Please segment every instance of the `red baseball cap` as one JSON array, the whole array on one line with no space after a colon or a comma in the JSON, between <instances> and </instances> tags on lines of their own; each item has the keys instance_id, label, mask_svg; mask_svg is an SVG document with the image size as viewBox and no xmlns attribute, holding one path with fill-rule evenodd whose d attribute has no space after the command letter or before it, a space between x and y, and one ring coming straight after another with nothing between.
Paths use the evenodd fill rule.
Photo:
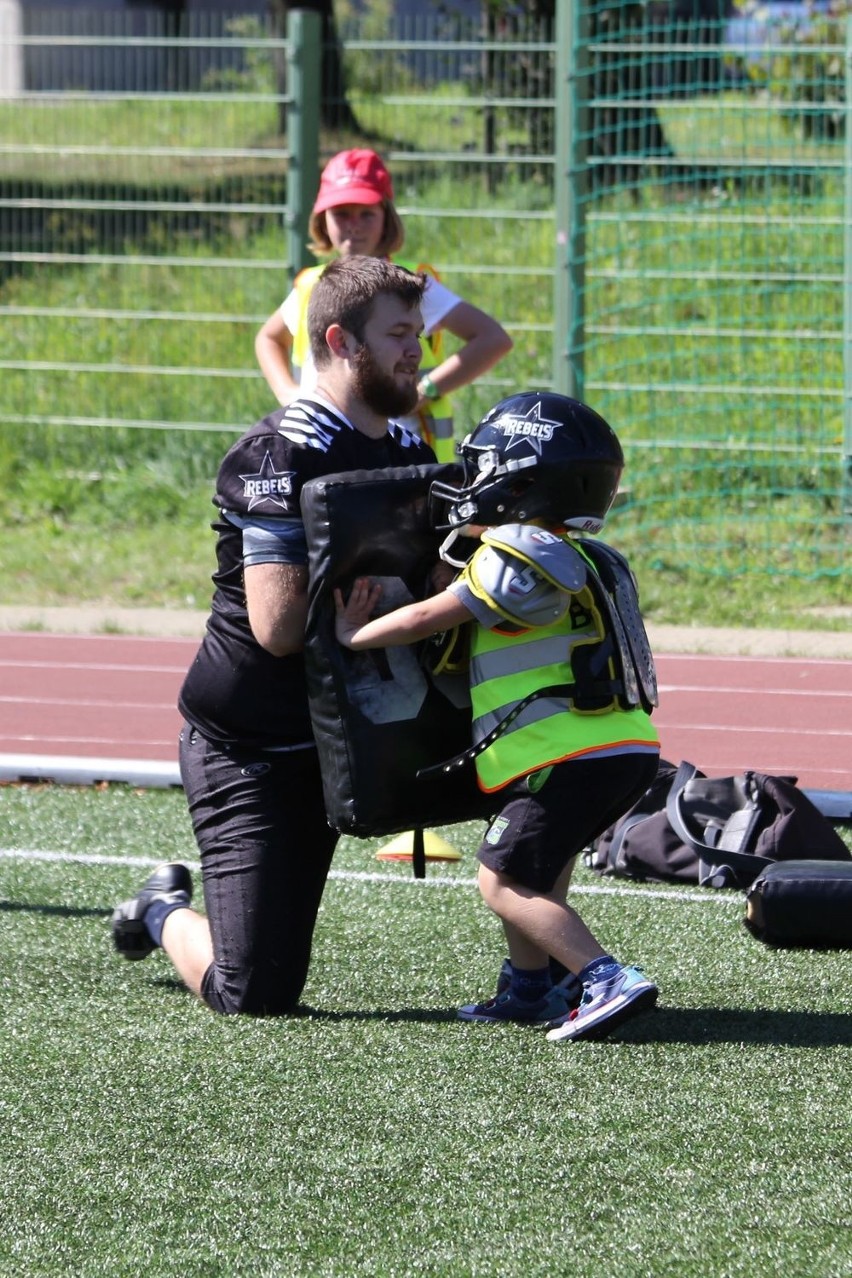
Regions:
<instances>
[{"instance_id":1,"label":"red baseball cap","mask_svg":"<svg viewBox=\"0 0 852 1278\"><path fill-rule=\"evenodd\" d=\"M354 149L338 153L328 162L321 175L319 191L312 211L315 215L337 206L347 204L375 204L394 198L391 177L381 159L374 151L367 149Z\"/></svg>"}]
</instances>

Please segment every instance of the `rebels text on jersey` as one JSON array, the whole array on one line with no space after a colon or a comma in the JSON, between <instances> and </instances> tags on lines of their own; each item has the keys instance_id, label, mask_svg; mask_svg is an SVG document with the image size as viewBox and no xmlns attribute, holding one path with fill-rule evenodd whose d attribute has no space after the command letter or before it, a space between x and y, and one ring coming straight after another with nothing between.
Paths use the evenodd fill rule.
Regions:
<instances>
[{"instance_id":1,"label":"rebels text on jersey","mask_svg":"<svg viewBox=\"0 0 852 1278\"><path fill-rule=\"evenodd\" d=\"M245 564L268 562L306 564L306 548L300 510L300 493L306 481L333 473L434 463L433 451L408 430L393 423L385 435L375 440L358 431L326 401L307 395L258 422L229 450L220 467L214 501L221 515L212 526L218 535L214 595L206 635L184 682L179 699L180 713L210 741L271 749L303 744L312 740L302 656L274 657L257 643L249 625L243 581Z\"/></svg>"}]
</instances>

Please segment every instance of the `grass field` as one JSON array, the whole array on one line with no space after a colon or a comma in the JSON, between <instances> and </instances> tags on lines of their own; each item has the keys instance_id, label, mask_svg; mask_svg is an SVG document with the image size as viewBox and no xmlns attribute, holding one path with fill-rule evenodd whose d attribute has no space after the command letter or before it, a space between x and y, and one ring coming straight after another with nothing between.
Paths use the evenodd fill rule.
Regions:
<instances>
[{"instance_id":1,"label":"grass field","mask_svg":"<svg viewBox=\"0 0 852 1278\"><path fill-rule=\"evenodd\" d=\"M0 103L1 177L33 186L52 211L41 223L25 208L6 234L14 262L2 279L0 327L4 372L0 394L0 467L8 513L0 540L0 599L25 604L205 605L210 591L209 499L218 459L240 430L273 407L253 354L253 334L289 289L280 212L283 177L274 105L203 99L125 102ZM641 577L646 614L657 622L808 628L848 600L850 524L844 505L843 333L845 192L840 144L803 139L766 95L737 91L667 101L660 117L677 156L695 166L694 185L682 173L609 176L589 197L584 238L584 394L616 427L628 454L625 484L631 495L609 526ZM371 139L392 154L407 233L405 255L436 264L450 288L499 317L512 332L515 348L494 370L453 397L460 437L506 390L552 381L556 326L553 192L548 169L525 160L521 116L501 106L499 182L477 162L484 144L482 111L451 83L417 94L397 64L381 89L375 57L354 54L352 100ZM204 147L212 138L247 155L213 167ZM243 89L271 90L271 63L260 59ZM117 189L140 205L132 218L111 211ZM323 135L323 153L363 139ZM389 88L414 94L404 111L387 98ZM151 156L132 154L134 136L155 144ZM82 208L62 202L79 188L91 191ZM446 150L443 160L423 151L424 138ZM88 154L95 120L105 145Z\"/></svg>"},{"instance_id":2,"label":"grass field","mask_svg":"<svg viewBox=\"0 0 852 1278\"><path fill-rule=\"evenodd\" d=\"M497 928L473 888L476 825L441 830L465 855L456 864L428 866L426 881L414 882L407 867L375 862L374 843L343 839L323 904L303 1016L279 1021L216 1018L176 983L163 956L128 965L110 951L108 912L163 857L197 861L181 792L8 785L0 789L0 895L3 1001L0 1090L3 1197L0 1273L18 1278L189 1278L355 1276L654 1278L730 1278L734 1275L846 1278L852 1273L852 1052L852 1006L848 954L768 950L744 931L742 894L633 885L578 876L576 904L615 953L643 964L661 987L661 1007L600 1044L553 1045L537 1031L457 1023L455 1006L490 990L503 954Z\"/></svg>"}]
</instances>

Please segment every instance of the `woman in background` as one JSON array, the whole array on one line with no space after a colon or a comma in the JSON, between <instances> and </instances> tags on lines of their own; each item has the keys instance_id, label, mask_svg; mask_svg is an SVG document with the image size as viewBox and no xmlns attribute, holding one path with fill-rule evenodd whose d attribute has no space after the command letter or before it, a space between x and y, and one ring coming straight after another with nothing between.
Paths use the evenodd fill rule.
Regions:
<instances>
[{"instance_id":1,"label":"woman in background","mask_svg":"<svg viewBox=\"0 0 852 1278\"><path fill-rule=\"evenodd\" d=\"M404 227L393 202L392 178L378 154L368 148L339 152L325 166L309 223L312 250L317 256L346 257L357 255L392 258L409 270L425 271L429 277L422 304L424 331L421 340L422 355L417 404L403 424L415 429L432 447L439 461L451 461L455 454L452 412L448 396L494 366L512 347L512 340L498 321L444 287L429 265L395 258L404 243ZM325 263L300 272L289 295L258 331L254 345L260 367L276 399L283 406L315 386L316 372L311 359L306 326L307 306L314 284L325 268ZM441 338L445 330L461 341L460 349L444 357Z\"/></svg>"}]
</instances>

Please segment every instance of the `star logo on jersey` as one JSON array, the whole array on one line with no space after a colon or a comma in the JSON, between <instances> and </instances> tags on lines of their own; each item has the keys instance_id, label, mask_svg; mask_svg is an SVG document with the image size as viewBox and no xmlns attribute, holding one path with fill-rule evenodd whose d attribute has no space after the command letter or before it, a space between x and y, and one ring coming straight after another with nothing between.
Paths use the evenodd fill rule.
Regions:
<instances>
[{"instance_id":1,"label":"star logo on jersey","mask_svg":"<svg viewBox=\"0 0 852 1278\"><path fill-rule=\"evenodd\" d=\"M509 438L506 451L512 448L513 444L526 441L531 444L536 453L541 453L541 444L551 440L560 422L542 417L541 412L541 402L536 402L527 414L522 415L507 413L500 416L491 424Z\"/></svg>"},{"instance_id":2,"label":"star logo on jersey","mask_svg":"<svg viewBox=\"0 0 852 1278\"><path fill-rule=\"evenodd\" d=\"M240 478L244 484L244 495L248 500L248 511L265 502L285 508L287 504L286 499L292 492L292 477L295 472L283 471L276 471L268 450L257 474L241 474Z\"/></svg>"}]
</instances>

